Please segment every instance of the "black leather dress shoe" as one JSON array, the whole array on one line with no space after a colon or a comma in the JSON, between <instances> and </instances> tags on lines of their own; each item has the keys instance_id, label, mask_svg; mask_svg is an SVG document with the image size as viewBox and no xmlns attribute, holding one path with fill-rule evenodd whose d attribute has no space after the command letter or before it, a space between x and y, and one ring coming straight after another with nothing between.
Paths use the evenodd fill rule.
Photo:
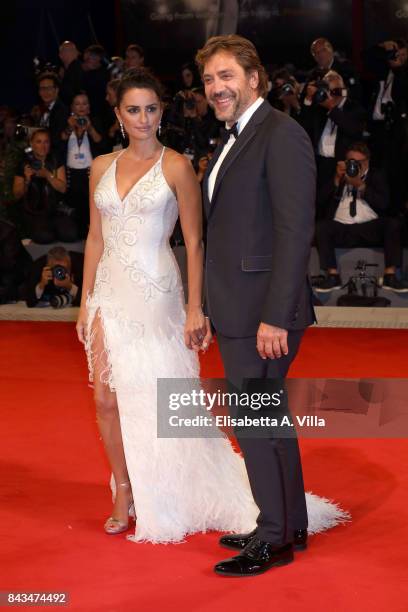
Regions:
<instances>
[{"instance_id":1,"label":"black leather dress shoe","mask_svg":"<svg viewBox=\"0 0 408 612\"><path fill-rule=\"evenodd\" d=\"M265 572L271 568L288 564L293 561L293 547L292 543L279 547L274 546L276 545L259 540L255 535L238 556L227 559L218 563L214 568L215 573L225 576L237 577L254 576Z\"/></svg>"},{"instance_id":2,"label":"black leather dress shoe","mask_svg":"<svg viewBox=\"0 0 408 612\"><path fill-rule=\"evenodd\" d=\"M254 538L257 533L257 529L255 529L251 532L246 534L233 534L222 536L219 541L221 546L234 550L243 550L248 543ZM303 529L294 531L293 547L295 551L299 551L306 550L308 534L307 529Z\"/></svg>"}]
</instances>

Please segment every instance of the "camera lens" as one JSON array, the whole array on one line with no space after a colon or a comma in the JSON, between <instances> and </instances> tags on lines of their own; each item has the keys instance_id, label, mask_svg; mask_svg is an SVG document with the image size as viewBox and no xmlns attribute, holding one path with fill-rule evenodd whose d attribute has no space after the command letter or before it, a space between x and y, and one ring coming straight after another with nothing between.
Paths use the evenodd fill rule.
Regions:
<instances>
[{"instance_id":1,"label":"camera lens","mask_svg":"<svg viewBox=\"0 0 408 612\"><path fill-rule=\"evenodd\" d=\"M361 166L360 162L354 159L350 159L346 161L346 173L350 178L354 178L358 176L360 174Z\"/></svg>"},{"instance_id":2,"label":"camera lens","mask_svg":"<svg viewBox=\"0 0 408 612\"><path fill-rule=\"evenodd\" d=\"M60 265L54 265L52 269L52 273L54 278L58 280L64 280L67 276L67 270L64 266Z\"/></svg>"}]
</instances>

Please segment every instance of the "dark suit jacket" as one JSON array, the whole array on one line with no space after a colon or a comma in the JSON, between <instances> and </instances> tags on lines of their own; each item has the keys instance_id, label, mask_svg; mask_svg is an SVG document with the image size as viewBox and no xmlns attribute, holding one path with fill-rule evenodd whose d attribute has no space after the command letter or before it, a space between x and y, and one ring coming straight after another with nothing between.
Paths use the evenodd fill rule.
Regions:
<instances>
[{"instance_id":1,"label":"dark suit jacket","mask_svg":"<svg viewBox=\"0 0 408 612\"><path fill-rule=\"evenodd\" d=\"M39 301L36 296L35 289L41 278L42 270L47 262L47 255L43 255L32 263L26 284L24 294L25 299L28 307L34 307ZM68 251L71 258L71 271L73 275L73 281L79 288L78 292L73 302L73 306L79 306L81 299L82 282L83 272L83 255L84 254L72 251Z\"/></svg>"},{"instance_id":2,"label":"dark suit jacket","mask_svg":"<svg viewBox=\"0 0 408 612\"><path fill-rule=\"evenodd\" d=\"M62 147L61 134L66 125L68 119L69 113L68 108L57 98L56 102L50 112L49 123L49 128L51 139L52 148L53 152L57 154L61 154Z\"/></svg>"},{"instance_id":3,"label":"dark suit jacket","mask_svg":"<svg viewBox=\"0 0 408 612\"><path fill-rule=\"evenodd\" d=\"M204 206L208 222L206 264L206 309L216 330L229 337L247 337L255 335L260 321L286 329L302 329L314 322L310 287L307 276L310 247L314 231L315 197L315 162L309 138L297 122L264 102L256 111L228 153L219 170L211 202L208 198L208 177L219 155L222 144L209 164L203 186Z\"/></svg>"},{"instance_id":4,"label":"dark suit jacket","mask_svg":"<svg viewBox=\"0 0 408 612\"><path fill-rule=\"evenodd\" d=\"M385 177L380 170L371 167L367 173L366 182L366 187L363 198L376 213L380 217L384 217L389 206L390 201L388 185ZM323 213L323 218L330 220L334 218L343 193L345 183L343 180L338 187L334 184L334 180L332 180L319 190L318 206Z\"/></svg>"},{"instance_id":5,"label":"dark suit jacket","mask_svg":"<svg viewBox=\"0 0 408 612\"><path fill-rule=\"evenodd\" d=\"M330 118L338 127L335 145L335 160L344 160L346 151L349 146L362 138L365 121L365 111L361 105L357 102L348 98L341 109L336 107L328 113L326 109L317 105L307 106L303 105L300 116L299 121L310 136L316 155L318 152L318 148L321 137L328 118Z\"/></svg>"},{"instance_id":6,"label":"dark suit jacket","mask_svg":"<svg viewBox=\"0 0 408 612\"><path fill-rule=\"evenodd\" d=\"M371 119L380 88L380 81L387 79L390 68L386 55L385 49L378 46L373 46L366 52L365 56L367 67L371 72L374 77L369 85L369 99L368 103L370 120ZM399 68L393 69L394 75L394 81L392 86L391 95L395 105L393 115L394 122L401 122L408 110L408 70L406 66Z\"/></svg>"}]
</instances>

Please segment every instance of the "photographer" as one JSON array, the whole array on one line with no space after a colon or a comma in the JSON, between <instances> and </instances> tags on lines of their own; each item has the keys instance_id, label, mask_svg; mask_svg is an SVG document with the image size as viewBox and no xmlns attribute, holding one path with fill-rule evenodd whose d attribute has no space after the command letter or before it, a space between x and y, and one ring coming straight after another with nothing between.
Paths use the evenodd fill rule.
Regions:
<instances>
[{"instance_id":1,"label":"photographer","mask_svg":"<svg viewBox=\"0 0 408 612\"><path fill-rule=\"evenodd\" d=\"M97 118L90 116L90 106L87 94L83 92L75 95L71 105L71 113L66 126L62 132L61 138L66 144L66 159L67 181L68 185L66 201L71 208L75 209L81 237L86 237L89 221L89 172L93 158L104 151L104 144L102 134Z\"/></svg>"},{"instance_id":2,"label":"photographer","mask_svg":"<svg viewBox=\"0 0 408 612\"><path fill-rule=\"evenodd\" d=\"M38 93L41 100L40 104L32 109L31 114L37 126L41 127L48 128L50 134L52 151L57 154L60 152L60 135L68 116L68 109L58 97L60 84L57 75L52 72L40 74L37 80L38 88Z\"/></svg>"},{"instance_id":3,"label":"photographer","mask_svg":"<svg viewBox=\"0 0 408 612\"><path fill-rule=\"evenodd\" d=\"M343 81L349 92L350 98L360 101L362 93L358 75L356 70L353 65L349 60L336 57L336 53L330 41L325 38L321 37L312 42L310 49L311 54L317 66L310 73L307 80L316 80L320 74L326 74L329 70L336 72L342 77Z\"/></svg>"},{"instance_id":4,"label":"photographer","mask_svg":"<svg viewBox=\"0 0 408 612\"><path fill-rule=\"evenodd\" d=\"M83 75L82 79L83 87L88 96L91 107L95 115L102 115L106 107L105 95L106 85L109 79L108 72L104 64L105 56L105 51L103 47L95 44L86 48L83 54L83 60L82 65Z\"/></svg>"},{"instance_id":5,"label":"photographer","mask_svg":"<svg viewBox=\"0 0 408 612\"><path fill-rule=\"evenodd\" d=\"M110 107L104 115L104 128L107 135L107 150L112 151L122 149L127 141L127 136L123 137L118 120L114 111L114 109L117 104L117 100L116 93L121 79L113 79L108 82L106 89L106 95L105 99Z\"/></svg>"},{"instance_id":6,"label":"photographer","mask_svg":"<svg viewBox=\"0 0 408 612\"><path fill-rule=\"evenodd\" d=\"M305 88L305 96L300 114L299 121L308 133L310 137L315 150L317 166L317 190L331 180L336 168L337 161L344 160L346 151L349 145L355 140L361 139L365 121L365 111L359 103L350 99L342 77L334 71L328 71L320 81L310 81Z\"/></svg>"},{"instance_id":7,"label":"photographer","mask_svg":"<svg viewBox=\"0 0 408 612\"><path fill-rule=\"evenodd\" d=\"M369 105L369 119L368 129L370 133L370 144L373 154L373 163L384 170L390 184L392 209L397 213L402 210L408 195L407 184L404 170L406 165L408 96L408 75L407 60L408 54L406 42L401 40L383 42L369 49L366 54L367 67L375 77L371 84L371 93Z\"/></svg>"},{"instance_id":8,"label":"photographer","mask_svg":"<svg viewBox=\"0 0 408 612\"><path fill-rule=\"evenodd\" d=\"M75 221L70 213L71 212L63 202L63 196L67 190L65 170L63 163L59 163L55 155L50 153L50 138L49 131L44 128L40 128L32 133L30 140L31 150L27 153L14 178L13 191L15 199L23 199L23 213L29 237L35 242L42 244L47 244L59 240L66 242L72 242L78 239L78 233Z\"/></svg>"},{"instance_id":9,"label":"photographer","mask_svg":"<svg viewBox=\"0 0 408 612\"><path fill-rule=\"evenodd\" d=\"M380 245L384 248L385 265L383 287L398 293L408 292L408 284L396 277L396 269L401 266L402 257L401 236L401 222L399 218L388 217L389 197L387 185L381 172L370 166L370 151L365 143L355 143L347 150L345 161L338 161L334 178L320 194L326 217L318 222L316 229L316 244L320 259L321 268L327 271L327 277L315 284L315 291L324 293L342 288L342 282L337 267L335 248L376 247Z\"/></svg>"},{"instance_id":10,"label":"photographer","mask_svg":"<svg viewBox=\"0 0 408 612\"><path fill-rule=\"evenodd\" d=\"M61 81L60 92L60 97L66 105L70 105L75 94L83 88L83 71L80 59L79 58L79 52L76 46L72 41L66 40L59 46L59 55L62 65L60 72Z\"/></svg>"},{"instance_id":11,"label":"photographer","mask_svg":"<svg viewBox=\"0 0 408 612\"><path fill-rule=\"evenodd\" d=\"M301 111L300 92L300 85L287 69L277 69L272 75L272 87L270 95L268 98L272 106L296 119L299 115Z\"/></svg>"},{"instance_id":12,"label":"photographer","mask_svg":"<svg viewBox=\"0 0 408 612\"><path fill-rule=\"evenodd\" d=\"M135 69L139 69L144 67L144 52L141 46L137 44L129 44L126 49L125 53L124 70L126 70L131 68Z\"/></svg>"},{"instance_id":13,"label":"photographer","mask_svg":"<svg viewBox=\"0 0 408 612\"><path fill-rule=\"evenodd\" d=\"M51 306L55 308L60 308L72 305L79 306L81 298L83 255L79 253L68 251L60 245L49 250L48 254L41 257L32 263L25 289L25 299L28 307L41 306Z\"/></svg>"},{"instance_id":14,"label":"photographer","mask_svg":"<svg viewBox=\"0 0 408 612\"><path fill-rule=\"evenodd\" d=\"M216 118L212 110L209 106L202 87L196 87L189 91L180 92L176 95L173 107L168 114L168 120L172 127L179 130L181 134L179 150L187 156L192 162L195 168L198 168L199 159L215 149L219 136L221 124Z\"/></svg>"}]
</instances>

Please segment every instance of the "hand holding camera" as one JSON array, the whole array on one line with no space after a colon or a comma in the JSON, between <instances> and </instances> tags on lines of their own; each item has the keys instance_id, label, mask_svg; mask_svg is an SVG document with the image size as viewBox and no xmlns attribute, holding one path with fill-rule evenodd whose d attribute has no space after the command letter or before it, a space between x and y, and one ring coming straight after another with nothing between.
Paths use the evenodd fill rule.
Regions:
<instances>
[{"instance_id":1,"label":"hand holding camera","mask_svg":"<svg viewBox=\"0 0 408 612\"><path fill-rule=\"evenodd\" d=\"M51 266L45 266L42 271L41 279L39 283L39 286L43 291L48 283L52 282L56 287L68 290L69 292L73 285L71 276L68 271L64 266L60 265Z\"/></svg>"}]
</instances>

